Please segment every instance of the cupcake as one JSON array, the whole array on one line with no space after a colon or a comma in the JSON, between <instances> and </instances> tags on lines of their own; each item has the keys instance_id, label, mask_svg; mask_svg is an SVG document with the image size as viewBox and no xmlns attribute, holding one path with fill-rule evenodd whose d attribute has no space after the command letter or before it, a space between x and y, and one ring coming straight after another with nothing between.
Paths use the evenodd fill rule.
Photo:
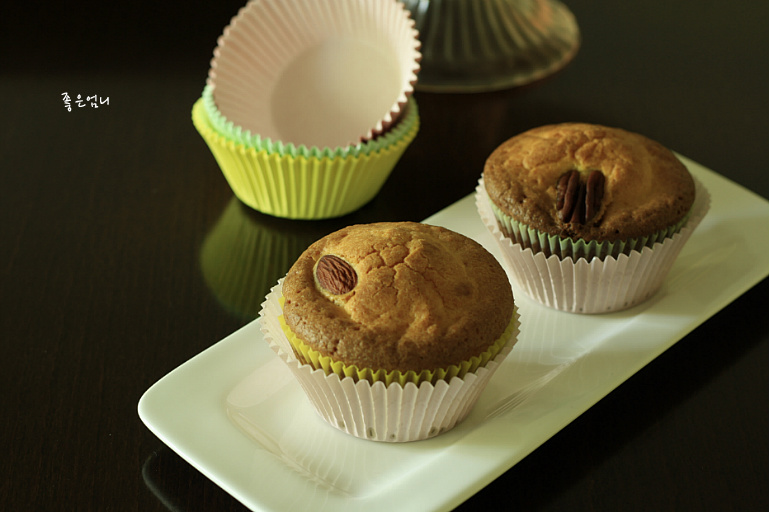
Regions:
<instances>
[{"instance_id":1,"label":"cupcake","mask_svg":"<svg viewBox=\"0 0 769 512\"><path fill-rule=\"evenodd\" d=\"M649 298L658 290L683 245L709 207L709 196L684 165L670 150L647 137L620 129L582 123L565 123L534 128L502 143L487 159L477 193L478 212L499 243L512 273L515 287L538 302L560 310L585 313L611 312L631 307Z\"/></svg>"},{"instance_id":2,"label":"cupcake","mask_svg":"<svg viewBox=\"0 0 769 512\"><path fill-rule=\"evenodd\" d=\"M260 319L267 339L271 346L291 368L321 416L335 427L358 437L382 441L411 441L429 438L451 429L469 413L477 398L517 339L517 319L511 287L503 267L479 243L447 229L413 222L394 222L348 226L313 243L296 261L284 279L267 297Z\"/></svg>"}]
</instances>

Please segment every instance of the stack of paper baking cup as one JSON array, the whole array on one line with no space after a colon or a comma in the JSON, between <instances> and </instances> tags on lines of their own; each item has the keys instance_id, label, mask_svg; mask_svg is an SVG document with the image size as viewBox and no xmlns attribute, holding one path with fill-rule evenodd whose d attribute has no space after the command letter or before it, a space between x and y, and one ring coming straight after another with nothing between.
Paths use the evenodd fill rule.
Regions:
<instances>
[{"instance_id":1,"label":"stack of paper baking cup","mask_svg":"<svg viewBox=\"0 0 769 512\"><path fill-rule=\"evenodd\" d=\"M355 190L335 207L322 197L304 197L304 192L286 188L278 192L287 197L265 202L263 192L243 191L266 179L262 174L273 174L276 166L288 173L287 167L357 168L364 158L366 167L389 168L383 173L385 180L405 148L416 135L418 115L412 95L418 72L420 58L418 33L408 12L398 0L253 0L240 10L225 29L216 46L200 108L193 116L197 116L196 127L204 126L222 140L216 141L204 135L228 181L239 198L253 208L277 216L295 218L322 218L342 215L358 208L374 197L367 191L364 195ZM245 177L234 171L228 158L220 158L224 151L231 153L262 153L270 168L266 170L255 154ZM276 203L306 201L317 204L316 211L298 210L290 204L275 208ZM323 187L349 187L349 182L332 183L332 179L324 178ZM283 175L274 178L294 182L301 178ZM397 146L401 150L394 160L391 154ZM411 114L409 127L400 125ZM377 157L381 153L389 153L384 162ZM375 194L384 181L374 184ZM214 150L212 142L221 146Z\"/></svg>"},{"instance_id":2,"label":"stack of paper baking cup","mask_svg":"<svg viewBox=\"0 0 769 512\"><path fill-rule=\"evenodd\" d=\"M203 108L212 128L227 140L239 145L259 151L267 151L273 154L310 157L335 157L340 156L370 154L392 146L405 138L419 120L418 112L414 98L409 96L406 105L402 107L397 122L390 124L389 128L376 136L348 146L324 147L300 145L264 137L258 133L253 133L230 121L222 115L215 103L213 95L213 89L210 85L206 85L201 98ZM409 108L413 102L415 108Z\"/></svg>"}]
</instances>

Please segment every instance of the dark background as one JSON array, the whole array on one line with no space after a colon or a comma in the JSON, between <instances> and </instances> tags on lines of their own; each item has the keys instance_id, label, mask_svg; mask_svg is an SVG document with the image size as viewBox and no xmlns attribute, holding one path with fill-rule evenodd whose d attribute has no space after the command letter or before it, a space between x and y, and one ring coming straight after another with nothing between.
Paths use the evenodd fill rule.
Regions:
<instances>
[{"instance_id":1,"label":"dark background","mask_svg":"<svg viewBox=\"0 0 769 512\"><path fill-rule=\"evenodd\" d=\"M233 198L211 155L189 120L191 107L202 91L216 38L245 0L216 2L6 2L0 9L0 378L4 418L0 423L0 508L4 510L242 510L242 506L165 447L140 421L135 409L142 393L166 373L250 321L253 314L224 307L204 284L198 256L204 240ZM759 0L682 2L565 1L577 18L584 38L578 55L566 69L542 83L516 90L470 95L417 94L423 127L379 195L361 210L341 219L308 223L275 219L242 208L242 215L266 229L285 232L307 243L346 224L382 220L420 220L472 192L487 155L502 141L521 130L551 122L578 120L619 126L645 134L767 198L769 191L766 144L769 132L769 3ZM769 503L769 400L769 323L766 316L769 288L766 279L705 323L461 507L470 511L482 506L522 510L764 510ZM61 94L109 96L109 106L66 112ZM286 270L275 268L275 280Z\"/></svg>"}]
</instances>

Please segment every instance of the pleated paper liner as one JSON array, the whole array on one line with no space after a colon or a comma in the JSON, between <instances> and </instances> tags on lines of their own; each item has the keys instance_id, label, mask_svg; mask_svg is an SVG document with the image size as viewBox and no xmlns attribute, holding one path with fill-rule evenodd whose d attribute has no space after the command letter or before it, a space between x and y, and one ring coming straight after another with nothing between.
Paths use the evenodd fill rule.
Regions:
<instances>
[{"instance_id":1,"label":"pleated paper liner","mask_svg":"<svg viewBox=\"0 0 769 512\"><path fill-rule=\"evenodd\" d=\"M203 105L211 126L218 133L236 144L260 151L264 150L273 153L281 155L312 157L339 157L354 156L376 152L398 143L413 127L419 120L418 111L412 98L403 107L401 116L388 129L374 137L355 144L342 147L330 148L326 147L321 149L316 146L297 145L272 139L243 128L229 120L219 111L214 99L212 86L205 85L202 95Z\"/></svg>"},{"instance_id":2,"label":"pleated paper liner","mask_svg":"<svg viewBox=\"0 0 769 512\"><path fill-rule=\"evenodd\" d=\"M193 123L213 154L234 194L245 204L261 212L278 217L297 219L320 219L338 217L357 210L376 196L405 150L415 137L419 128L419 119L415 121L414 126L396 143L370 154L344 157L310 157L281 155L242 146L230 141L215 131L205 113L202 99L198 99L193 107L192 114ZM416 101L409 106L416 109Z\"/></svg>"},{"instance_id":3,"label":"pleated paper liner","mask_svg":"<svg viewBox=\"0 0 769 512\"><path fill-rule=\"evenodd\" d=\"M627 309L648 300L658 291L681 250L710 207L710 195L701 183L695 177L696 197L687 221L673 234L624 253L602 257L584 258L559 257L555 254L548 255L537 247L524 247L504 234L496 218L482 180L476 190L476 204L480 217L500 247L504 264L510 269L515 292L520 292L543 305L559 310L575 313L605 313ZM539 237L533 236L532 240L539 241Z\"/></svg>"},{"instance_id":4,"label":"pleated paper liner","mask_svg":"<svg viewBox=\"0 0 769 512\"><path fill-rule=\"evenodd\" d=\"M484 365L460 377L455 376L448 380L438 378L435 383L424 381L418 385L413 382L386 384L384 380L372 382L367 379L343 378L337 373L328 373L323 369L315 369L297 358L280 322L282 289L282 278L266 297L259 319L266 340L272 349L287 365L300 384L317 412L331 425L353 436L370 440L390 442L405 442L421 440L436 436L453 428L467 416L499 365L510 352L517 340L519 330L517 310L499 353Z\"/></svg>"},{"instance_id":5,"label":"pleated paper liner","mask_svg":"<svg viewBox=\"0 0 769 512\"><path fill-rule=\"evenodd\" d=\"M332 149L357 144L387 130L398 118L416 82L420 59L418 34L407 10L397 0L261 0L250 2L237 13L218 39L208 77L217 106L225 117L244 129L275 141Z\"/></svg>"},{"instance_id":6,"label":"pleated paper liner","mask_svg":"<svg viewBox=\"0 0 769 512\"><path fill-rule=\"evenodd\" d=\"M450 380L454 377L462 378L468 373L473 372L485 365L498 354L509 338L510 334L515 327L515 319L512 319L504 334L484 352L465 361L444 368L402 372L397 370L389 371L380 369L362 368L355 365L348 365L323 355L309 346L296 336L286 324L282 313L279 318L282 329L294 351L294 355L304 364L308 364L315 369L322 369L327 374L335 373L342 378L349 377L358 380L368 380L372 382L382 381L388 386L393 383L404 385L410 382L419 385L423 382L429 382L434 384L439 380Z\"/></svg>"},{"instance_id":7,"label":"pleated paper liner","mask_svg":"<svg viewBox=\"0 0 769 512\"><path fill-rule=\"evenodd\" d=\"M589 261L593 258L603 259L609 256L617 257L621 254L629 255L634 251L640 251L645 247L652 247L677 233L688 220L691 214L691 210L677 223L648 236L624 240L599 242L580 239L565 238L545 233L516 221L507 215L491 201L488 202L503 234L525 248L543 252L546 256L555 255L561 258L584 258Z\"/></svg>"}]
</instances>

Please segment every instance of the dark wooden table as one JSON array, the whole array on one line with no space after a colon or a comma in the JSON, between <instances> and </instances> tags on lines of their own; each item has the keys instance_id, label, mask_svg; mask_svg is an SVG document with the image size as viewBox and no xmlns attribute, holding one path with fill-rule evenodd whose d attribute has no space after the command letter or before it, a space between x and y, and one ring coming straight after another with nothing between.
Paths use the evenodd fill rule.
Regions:
<instances>
[{"instance_id":1,"label":"dark wooden table","mask_svg":"<svg viewBox=\"0 0 769 512\"><path fill-rule=\"evenodd\" d=\"M225 307L205 284L200 261L202 243L234 197L190 120L191 105L201 93L215 39L244 0L219 2L52 3L4 5L0 25L0 317L2 408L0 474L0 510L141 511L243 510L243 506L166 447L139 420L136 403L147 388L177 366L252 320L253 314ZM577 120L620 126L646 134L764 197L769 197L769 93L769 2L754 0L735 2L605 2L574 0L566 2L579 20L584 42L575 60L559 74L530 88L467 96L417 93L423 127L379 195L368 205L345 218L315 222L292 222L242 210L254 222L309 242L346 224L386 220L420 220L472 192L487 155L503 140L524 129L551 122ZM683 339L463 505L459 509L560 510L765 510L769 502L769 320L769 282L765 279ZM62 99L62 93L109 98L109 104L66 111ZM274 268L276 280L286 269Z\"/></svg>"}]
</instances>

